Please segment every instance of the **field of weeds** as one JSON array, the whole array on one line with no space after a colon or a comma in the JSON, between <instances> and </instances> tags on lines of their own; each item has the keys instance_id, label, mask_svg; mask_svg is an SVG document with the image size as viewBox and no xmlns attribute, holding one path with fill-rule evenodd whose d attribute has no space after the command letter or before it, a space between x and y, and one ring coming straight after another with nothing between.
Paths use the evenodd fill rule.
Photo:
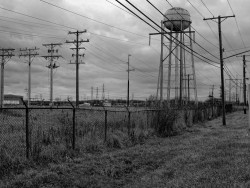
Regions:
<instances>
[{"instance_id":1,"label":"field of weeds","mask_svg":"<svg viewBox=\"0 0 250 188\"><path fill-rule=\"evenodd\" d=\"M240 112L235 112L227 116L227 126L222 126L222 120L220 118L188 128L186 132L180 135L166 138L153 137L144 141L144 143L138 144L132 147L118 149L108 150L104 147L97 150L91 150L88 152L71 155L67 154L64 160L53 161L42 165L38 165L30 163L23 163L20 167L13 165L14 171L0 180L0 187L86 187L246 187L250 186L250 162L249 158L250 152L250 136L248 130L248 116Z\"/></svg>"},{"instance_id":2,"label":"field of weeds","mask_svg":"<svg viewBox=\"0 0 250 188\"><path fill-rule=\"evenodd\" d=\"M138 111L134 110L129 112L125 109L118 109L112 108L106 109L100 108L102 109L77 109L73 116L73 109L30 109L27 118L25 109L5 109L0 112L0 148L11 158L17 158L21 160L26 158L27 144L27 132L29 135L29 149L31 158L53 158L54 154L52 151L59 147L62 150L69 151L73 149L79 152L84 150L91 151L99 150L103 145L107 145L111 147L120 148L129 145L133 145L139 142L153 132L155 115L154 112L144 111ZM28 123L28 130L27 127L27 121Z\"/></svg>"}]
</instances>

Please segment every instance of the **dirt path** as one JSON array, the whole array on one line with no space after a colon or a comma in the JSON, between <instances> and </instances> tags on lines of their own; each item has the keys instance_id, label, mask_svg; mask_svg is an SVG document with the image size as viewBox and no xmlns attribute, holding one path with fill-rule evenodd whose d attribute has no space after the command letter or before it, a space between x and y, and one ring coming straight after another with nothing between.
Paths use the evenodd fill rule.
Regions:
<instances>
[{"instance_id":1,"label":"dirt path","mask_svg":"<svg viewBox=\"0 0 250 188\"><path fill-rule=\"evenodd\" d=\"M48 168L27 170L10 181L8 187L242 187L246 187L250 186L250 136L247 131L248 116L243 114L243 112L237 112L227 115L227 126L223 128L221 118L216 119L200 125L195 126L182 135L169 138L156 138L148 140L142 145L138 145L134 147L126 149L118 150L112 152L92 155L90 154L83 157L72 160L62 164L50 164Z\"/></svg>"}]
</instances>

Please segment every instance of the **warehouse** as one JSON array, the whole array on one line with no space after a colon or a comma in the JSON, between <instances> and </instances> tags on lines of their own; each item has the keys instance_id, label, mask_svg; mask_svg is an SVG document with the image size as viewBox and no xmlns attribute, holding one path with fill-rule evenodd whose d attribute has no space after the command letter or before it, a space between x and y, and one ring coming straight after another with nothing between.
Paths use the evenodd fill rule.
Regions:
<instances>
[{"instance_id":1,"label":"warehouse","mask_svg":"<svg viewBox=\"0 0 250 188\"><path fill-rule=\"evenodd\" d=\"M23 96L16 95L10 94L6 94L5 96L4 94L4 99L3 104L6 105L18 105L22 104Z\"/></svg>"}]
</instances>

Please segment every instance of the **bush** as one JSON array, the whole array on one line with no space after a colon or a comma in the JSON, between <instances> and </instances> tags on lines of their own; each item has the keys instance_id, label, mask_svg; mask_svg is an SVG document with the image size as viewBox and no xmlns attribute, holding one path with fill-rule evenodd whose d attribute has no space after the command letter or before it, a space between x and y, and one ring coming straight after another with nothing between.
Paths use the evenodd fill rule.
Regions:
<instances>
[{"instance_id":1,"label":"bush","mask_svg":"<svg viewBox=\"0 0 250 188\"><path fill-rule=\"evenodd\" d=\"M155 129L157 130L155 130L158 135L158 136L165 137L172 136L177 134L177 130L174 129L174 124L176 120L177 116L177 115L176 111L171 109L165 108L164 109L159 111L158 114L156 126Z\"/></svg>"},{"instance_id":2,"label":"bush","mask_svg":"<svg viewBox=\"0 0 250 188\"><path fill-rule=\"evenodd\" d=\"M106 143L105 143L108 148L117 148L119 149L123 147L123 143L124 141L127 137L127 135L120 131L115 131L117 132L109 133L107 136L107 138Z\"/></svg>"}]
</instances>

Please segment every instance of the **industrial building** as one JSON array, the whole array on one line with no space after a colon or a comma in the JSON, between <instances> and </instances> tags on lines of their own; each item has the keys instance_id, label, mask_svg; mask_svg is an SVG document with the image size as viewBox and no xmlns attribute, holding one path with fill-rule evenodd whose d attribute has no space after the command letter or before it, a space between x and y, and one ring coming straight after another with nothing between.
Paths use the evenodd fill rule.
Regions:
<instances>
[{"instance_id":1,"label":"industrial building","mask_svg":"<svg viewBox=\"0 0 250 188\"><path fill-rule=\"evenodd\" d=\"M10 94L6 94L5 96L4 94L4 99L3 104L6 105L18 105L23 104L22 99L23 101L23 96L16 95Z\"/></svg>"}]
</instances>

